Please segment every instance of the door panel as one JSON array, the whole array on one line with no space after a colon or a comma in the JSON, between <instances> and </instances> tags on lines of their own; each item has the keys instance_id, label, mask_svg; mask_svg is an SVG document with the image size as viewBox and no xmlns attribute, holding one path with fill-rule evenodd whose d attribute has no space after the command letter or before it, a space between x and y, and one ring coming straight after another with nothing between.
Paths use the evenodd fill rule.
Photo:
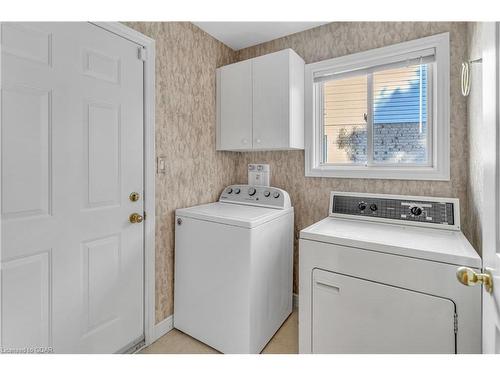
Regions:
<instances>
[{"instance_id":1,"label":"door panel","mask_svg":"<svg viewBox=\"0 0 500 375\"><path fill-rule=\"evenodd\" d=\"M120 312L116 310L119 306L117 298L119 291L119 280L121 272L121 247L119 234L103 238L90 241L83 244L83 255L84 283L83 287L84 297L84 312L87 314L85 334L119 318Z\"/></svg>"},{"instance_id":2,"label":"door panel","mask_svg":"<svg viewBox=\"0 0 500 375\"><path fill-rule=\"evenodd\" d=\"M220 143L219 148L227 150L248 149L252 149L252 62L248 60L220 68L217 73L219 78L220 101L218 100L219 109Z\"/></svg>"},{"instance_id":3,"label":"door panel","mask_svg":"<svg viewBox=\"0 0 500 375\"><path fill-rule=\"evenodd\" d=\"M455 341L454 322L455 304L450 300L340 274L316 269L313 272L313 312L312 343L313 353L356 353L360 354L381 353L455 353Z\"/></svg>"},{"instance_id":4,"label":"door panel","mask_svg":"<svg viewBox=\"0 0 500 375\"><path fill-rule=\"evenodd\" d=\"M1 340L3 348L50 347L50 326L51 322L50 309L50 273L49 252L45 251L40 253L2 263L2 271L1 280L2 306L1 317L2 323ZM15 321L21 324L14 325L9 323Z\"/></svg>"},{"instance_id":5,"label":"door panel","mask_svg":"<svg viewBox=\"0 0 500 375\"><path fill-rule=\"evenodd\" d=\"M290 72L288 68L283 68L289 66L289 51L286 50L275 53L259 57L253 60L253 145L254 149L260 149L283 148L288 146L289 142L289 78Z\"/></svg>"},{"instance_id":6,"label":"door panel","mask_svg":"<svg viewBox=\"0 0 500 375\"><path fill-rule=\"evenodd\" d=\"M50 214L51 188L51 93L47 90L24 86L9 86L5 85L2 92L2 190L2 220L6 219Z\"/></svg>"},{"instance_id":7,"label":"door panel","mask_svg":"<svg viewBox=\"0 0 500 375\"><path fill-rule=\"evenodd\" d=\"M83 50L84 58L84 63L83 68L84 74L97 79L114 83L119 84L121 79L120 70L120 59L116 57L108 55L102 52L87 50Z\"/></svg>"},{"instance_id":8,"label":"door panel","mask_svg":"<svg viewBox=\"0 0 500 375\"><path fill-rule=\"evenodd\" d=\"M88 188L87 201L86 200L87 207L94 207L116 205L120 204L120 161L121 157L120 142L120 121L121 115L119 107L103 103L88 103L86 113L85 130L86 136L85 163L87 164L86 173L87 181L84 182Z\"/></svg>"},{"instance_id":9,"label":"door panel","mask_svg":"<svg viewBox=\"0 0 500 375\"><path fill-rule=\"evenodd\" d=\"M2 27L2 52L23 59L50 66L52 59L52 34L28 23L4 23Z\"/></svg>"},{"instance_id":10,"label":"door panel","mask_svg":"<svg viewBox=\"0 0 500 375\"><path fill-rule=\"evenodd\" d=\"M127 217L134 212L143 213L143 61L138 58L138 45L88 23L3 23L2 29L2 277L9 277L11 281L2 287L2 308L11 309L2 321L2 332L9 326L21 330L27 317L14 313L21 308L11 302L10 297L24 292L26 306L35 306L39 311L40 295L46 298L53 316L42 319L30 319L29 329L35 332L47 332L30 341L21 335L14 343L27 346L47 340L40 345L53 346L56 353L115 352L143 336L143 224L130 224ZM47 249L44 266L49 272L47 290L35 285L33 278L38 276L29 266L12 268L16 259L39 259L40 249ZM32 293L21 290L22 285L14 282L24 274L28 275L27 283L32 286ZM142 195L138 202L131 202L127 197L134 190Z\"/></svg>"}]
</instances>

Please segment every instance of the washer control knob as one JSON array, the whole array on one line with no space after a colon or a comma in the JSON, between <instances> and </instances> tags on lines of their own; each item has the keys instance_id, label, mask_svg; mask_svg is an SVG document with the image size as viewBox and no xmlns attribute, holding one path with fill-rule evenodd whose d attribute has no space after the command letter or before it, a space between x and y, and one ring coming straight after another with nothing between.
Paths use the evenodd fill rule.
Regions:
<instances>
[{"instance_id":1,"label":"washer control knob","mask_svg":"<svg viewBox=\"0 0 500 375\"><path fill-rule=\"evenodd\" d=\"M225 191L229 194L230 194L234 191L233 190L231 187L229 188Z\"/></svg>"},{"instance_id":2,"label":"washer control knob","mask_svg":"<svg viewBox=\"0 0 500 375\"><path fill-rule=\"evenodd\" d=\"M423 211L421 207L417 206L414 206L410 208L410 210L411 214L415 216L419 216L421 215Z\"/></svg>"},{"instance_id":3,"label":"washer control knob","mask_svg":"<svg viewBox=\"0 0 500 375\"><path fill-rule=\"evenodd\" d=\"M358 203L358 209L362 211L363 211L367 208L367 204L364 202L362 201Z\"/></svg>"},{"instance_id":4,"label":"washer control knob","mask_svg":"<svg viewBox=\"0 0 500 375\"><path fill-rule=\"evenodd\" d=\"M266 190L265 192L264 190L264 195L265 197L269 197L270 196L270 192Z\"/></svg>"},{"instance_id":5,"label":"washer control knob","mask_svg":"<svg viewBox=\"0 0 500 375\"><path fill-rule=\"evenodd\" d=\"M248 194L251 196L255 195L256 191L256 189L252 187L251 186L248 190Z\"/></svg>"},{"instance_id":6,"label":"washer control knob","mask_svg":"<svg viewBox=\"0 0 500 375\"><path fill-rule=\"evenodd\" d=\"M376 204L374 203L373 202L370 206L370 210L374 212L377 211L378 208Z\"/></svg>"},{"instance_id":7,"label":"washer control knob","mask_svg":"<svg viewBox=\"0 0 500 375\"><path fill-rule=\"evenodd\" d=\"M235 194L239 194L240 192L240 188L235 188L234 191Z\"/></svg>"},{"instance_id":8,"label":"washer control knob","mask_svg":"<svg viewBox=\"0 0 500 375\"><path fill-rule=\"evenodd\" d=\"M280 197L280 193L276 191L276 192L273 193L273 197L275 198L279 198Z\"/></svg>"}]
</instances>

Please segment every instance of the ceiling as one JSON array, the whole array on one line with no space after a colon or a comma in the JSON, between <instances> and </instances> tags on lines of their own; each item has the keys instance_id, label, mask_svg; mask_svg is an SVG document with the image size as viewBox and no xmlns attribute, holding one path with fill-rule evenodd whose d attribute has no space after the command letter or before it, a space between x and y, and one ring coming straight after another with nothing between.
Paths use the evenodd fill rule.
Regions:
<instances>
[{"instance_id":1,"label":"ceiling","mask_svg":"<svg viewBox=\"0 0 500 375\"><path fill-rule=\"evenodd\" d=\"M197 26L215 38L234 50L237 50L252 46L288 35L326 24L328 22L192 22Z\"/></svg>"}]
</instances>

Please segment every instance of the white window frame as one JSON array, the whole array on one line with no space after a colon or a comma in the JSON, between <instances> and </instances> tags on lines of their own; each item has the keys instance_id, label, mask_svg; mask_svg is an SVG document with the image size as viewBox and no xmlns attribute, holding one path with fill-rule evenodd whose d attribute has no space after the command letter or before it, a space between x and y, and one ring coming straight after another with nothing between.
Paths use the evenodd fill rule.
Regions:
<instances>
[{"instance_id":1,"label":"white window frame","mask_svg":"<svg viewBox=\"0 0 500 375\"><path fill-rule=\"evenodd\" d=\"M305 70L305 176L312 177L361 178L415 180L450 180L450 66L449 33L443 33L428 37L318 62L306 65ZM432 134L428 147L432 148L432 159L428 165L388 164L377 163L369 165L357 164L322 164L323 119L321 95L315 88L314 77L322 72L335 74L363 70L393 62L398 56L410 54L433 47L435 54L435 61L429 72L429 101L432 106L427 109L430 120L429 129ZM373 112L369 110L369 116L373 116Z\"/></svg>"}]
</instances>

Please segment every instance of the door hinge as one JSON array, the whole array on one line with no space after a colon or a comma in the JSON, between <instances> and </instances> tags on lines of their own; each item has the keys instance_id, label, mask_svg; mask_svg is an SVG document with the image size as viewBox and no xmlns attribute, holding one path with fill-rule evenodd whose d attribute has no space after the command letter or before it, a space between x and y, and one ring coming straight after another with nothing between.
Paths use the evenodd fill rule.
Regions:
<instances>
[{"instance_id":1,"label":"door hinge","mask_svg":"<svg viewBox=\"0 0 500 375\"><path fill-rule=\"evenodd\" d=\"M456 334L458 331L458 314L456 313L454 313L454 333Z\"/></svg>"},{"instance_id":2,"label":"door hinge","mask_svg":"<svg viewBox=\"0 0 500 375\"><path fill-rule=\"evenodd\" d=\"M147 50L143 47L138 47L138 58L143 61L146 61L147 59Z\"/></svg>"}]
</instances>

